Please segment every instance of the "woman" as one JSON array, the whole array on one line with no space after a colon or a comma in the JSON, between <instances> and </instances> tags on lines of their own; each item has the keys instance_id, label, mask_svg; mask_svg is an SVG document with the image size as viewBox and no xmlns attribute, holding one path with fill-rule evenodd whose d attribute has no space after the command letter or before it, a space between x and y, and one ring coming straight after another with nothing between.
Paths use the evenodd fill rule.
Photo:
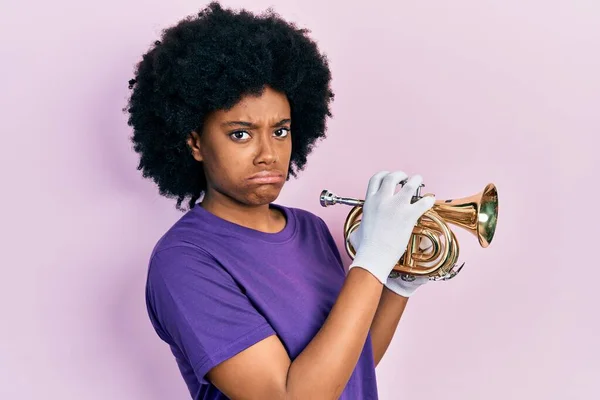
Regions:
<instances>
[{"instance_id":1,"label":"woman","mask_svg":"<svg viewBox=\"0 0 600 400\"><path fill-rule=\"evenodd\" d=\"M178 209L185 198L190 198L186 212L158 241L150 257L146 296L149 317L158 336L169 345L193 399L377 399L375 368L389 344L409 295L426 280L404 281L387 278L405 249L415 222L434 202L429 196L411 205L411 197L422 179L418 176L408 177L402 172L379 172L368 182L362 225L352 240L358 252L347 273L325 221L308 211L274 204L285 182L303 168L316 140L325 137L325 120L330 114L330 73L326 59L305 32L272 13L258 16L245 11L233 12L212 2L206 9L166 30L137 66L136 77L129 82L133 92L128 106L135 150L140 154L139 170L156 182L162 195L177 198ZM402 179L408 182L395 194L395 188Z\"/></svg>"}]
</instances>

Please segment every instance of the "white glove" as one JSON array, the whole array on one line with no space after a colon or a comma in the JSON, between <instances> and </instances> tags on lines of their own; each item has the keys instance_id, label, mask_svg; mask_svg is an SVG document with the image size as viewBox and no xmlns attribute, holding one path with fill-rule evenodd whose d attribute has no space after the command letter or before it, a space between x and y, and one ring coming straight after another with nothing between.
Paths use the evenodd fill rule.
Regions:
<instances>
[{"instance_id":1,"label":"white glove","mask_svg":"<svg viewBox=\"0 0 600 400\"><path fill-rule=\"evenodd\" d=\"M429 278L424 276L417 276L411 281L407 281L399 277L394 278L388 277L385 283L385 285L388 289L397 294L404 297L409 297L421 286L429 281ZM353 248L356 250L360 247L361 239L361 225L359 228L351 233L349 237L349 240ZM419 249L426 250L433 245L428 238L423 238L419 245Z\"/></svg>"},{"instance_id":2,"label":"white glove","mask_svg":"<svg viewBox=\"0 0 600 400\"><path fill-rule=\"evenodd\" d=\"M433 206L435 200L433 196L424 197L416 202L411 204L412 197L422 182L421 175L412 176L398 192L394 193L398 184L408 177L402 170L391 173L382 170L370 178L363 208L363 213L360 226L360 244L353 261L349 268L359 267L368 271L378 279L382 284L386 284L388 276L399 259L405 252L414 227L420 217Z\"/></svg>"}]
</instances>

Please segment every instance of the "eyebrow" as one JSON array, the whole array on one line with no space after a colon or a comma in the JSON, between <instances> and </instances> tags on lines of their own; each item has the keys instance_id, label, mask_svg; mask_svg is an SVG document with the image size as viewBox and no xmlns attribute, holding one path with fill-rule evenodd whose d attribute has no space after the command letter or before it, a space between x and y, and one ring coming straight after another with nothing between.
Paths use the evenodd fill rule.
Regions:
<instances>
[{"instance_id":1,"label":"eyebrow","mask_svg":"<svg viewBox=\"0 0 600 400\"><path fill-rule=\"evenodd\" d=\"M254 124L253 123L245 121L227 121L223 123L222 122L221 126L226 127L241 126L251 128L253 129L258 127ZM285 125L291 123L291 119L282 119L282 120L271 126L274 127L280 127Z\"/></svg>"}]
</instances>

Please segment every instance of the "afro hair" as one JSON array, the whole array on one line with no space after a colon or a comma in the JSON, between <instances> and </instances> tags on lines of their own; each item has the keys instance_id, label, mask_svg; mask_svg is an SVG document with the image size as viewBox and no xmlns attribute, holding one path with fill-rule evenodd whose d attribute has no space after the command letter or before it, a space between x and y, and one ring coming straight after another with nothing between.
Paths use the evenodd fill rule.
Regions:
<instances>
[{"instance_id":1,"label":"afro hair","mask_svg":"<svg viewBox=\"0 0 600 400\"><path fill-rule=\"evenodd\" d=\"M144 178L151 178L158 186L160 195L177 199L176 209L183 210L181 204L187 197L189 209L203 195L207 184L201 163L193 158L187 140L192 131L201 132L205 117L212 111L231 108L245 95L261 93L264 87L268 86L287 95L292 115L292 151L288 178L303 169L316 141L326 137L326 117L331 117L330 104L334 97L330 87L331 75L326 56L320 53L315 42L306 35L310 32L284 20L270 9L260 16L244 10L236 11L225 9L217 2L213 2L192 17L187 17L174 26L162 31L162 35L136 65L135 76L128 82L132 92L124 111L129 113L128 123L133 129L133 148L140 158L137 169L141 170Z\"/></svg>"}]
</instances>

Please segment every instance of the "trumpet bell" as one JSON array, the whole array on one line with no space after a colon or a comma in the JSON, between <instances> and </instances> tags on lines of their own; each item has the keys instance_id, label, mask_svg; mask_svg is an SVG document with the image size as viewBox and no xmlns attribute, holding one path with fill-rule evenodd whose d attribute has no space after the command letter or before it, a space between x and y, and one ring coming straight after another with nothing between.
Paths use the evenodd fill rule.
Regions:
<instances>
[{"instance_id":1,"label":"trumpet bell","mask_svg":"<svg viewBox=\"0 0 600 400\"><path fill-rule=\"evenodd\" d=\"M460 227L466 230L476 236L481 246L485 248L489 246L493 239L495 234L498 216L498 192L496 187L493 183L489 183L482 191L474 195L458 199L439 200L434 204L433 209L444 221Z\"/></svg>"}]
</instances>

